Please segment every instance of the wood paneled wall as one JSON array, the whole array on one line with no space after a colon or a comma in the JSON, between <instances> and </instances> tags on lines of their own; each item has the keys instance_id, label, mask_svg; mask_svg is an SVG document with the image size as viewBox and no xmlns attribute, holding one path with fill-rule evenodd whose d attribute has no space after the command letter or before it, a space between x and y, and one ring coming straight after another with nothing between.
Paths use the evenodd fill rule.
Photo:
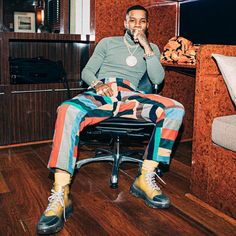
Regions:
<instances>
[{"instance_id":1,"label":"wood paneled wall","mask_svg":"<svg viewBox=\"0 0 236 236\"><path fill-rule=\"evenodd\" d=\"M124 23L125 15L127 8L131 6L136 4L140 4L147 8L149 12L149 21L150 25L149 30L149 40L158 45L162 51L163 47L171 37L175 36L176 16L176 6L174 3L170 5L158 5L158 1L150 0L144 0L140 1L136 0L123 1L115 0L112 1L108 0L96 0L96 6L95 4L96 13L95 17L96 27L96 41L99 41L102 37L122 35L124 32Z\"/></svg>"}]
</instances>

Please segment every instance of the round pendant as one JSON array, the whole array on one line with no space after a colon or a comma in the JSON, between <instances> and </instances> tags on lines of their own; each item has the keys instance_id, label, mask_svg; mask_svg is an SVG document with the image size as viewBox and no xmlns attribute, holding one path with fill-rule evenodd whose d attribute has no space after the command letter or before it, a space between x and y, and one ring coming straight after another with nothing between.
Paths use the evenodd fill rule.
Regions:
<instances>
[{"instance_id":1,"label":"round pendant","mask_svg":"<svg viewBox=\"0 0 236 236\"><path fill-rule=\"evenodd\" d=\"M137 58L135 56L131 55L127 57L126 60L126 64L131 67L135 66L137 63Z\"/></svg>"}]
</instances>

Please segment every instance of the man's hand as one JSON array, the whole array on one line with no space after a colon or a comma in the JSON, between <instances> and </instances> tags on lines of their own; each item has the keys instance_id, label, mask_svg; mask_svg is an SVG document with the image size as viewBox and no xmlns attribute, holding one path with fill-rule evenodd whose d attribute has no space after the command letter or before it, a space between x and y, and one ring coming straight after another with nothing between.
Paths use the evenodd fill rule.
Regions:
<instances>
[{"instance_id":1,"label":"man's hand","mask_svg":"<svg viewBox=\"0 0 236 236\"><path fill-rule=\"evenodd\" d=\"M149 45L149 43L147 39L146 35L141 29L137 28L135 29L134 30L133 37L135 42L138 42L141 46L145 47L145 46Z\"/></svg>"},{"instance_id":2,"label":"man's hand","mask_svg":"<svg viewBox=\"0 0 236 236\"><path fill-rule=\"evenodd\" d=\"M113 91L108 85L104 84L99 84L94 87L96 91L97 94L103 96L109 96L109 97L113 96Z\"/></svg>"},{"instance_id":3,"label":"man's hand","mask_svg":"<svg viewBox=\"0 0 236 236\"><path fill-rule=\"evenodd\" d=\"M144 49L146 55L147 53L148 55L153 53L152 49L151 48L146 35L141 29L137 28L135 29L134 30L133 37L135 42L139 43Z\"/></svg>"}]
</instances>

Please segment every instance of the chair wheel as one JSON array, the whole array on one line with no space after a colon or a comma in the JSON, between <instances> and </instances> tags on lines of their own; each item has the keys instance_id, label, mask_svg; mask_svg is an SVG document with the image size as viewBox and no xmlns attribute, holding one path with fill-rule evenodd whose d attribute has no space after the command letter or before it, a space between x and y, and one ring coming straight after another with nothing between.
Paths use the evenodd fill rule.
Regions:
<instances>
[{"instance_id":1,"label":"chair wheel","mask_svg":"<svg viewBox=\"0 0 236 236\"><path fill-rule=\"evenodd\" d=\"M118 183L110 183L110 187L113 189L119 188L118 187Z\"/></svg>"},{"instance_id":2,"label":"chair wheel","mask_svg":"<svg viewBox=\"0 0 236 236\"><path fill-rule=\"evenodd\" d=\"M112 175L110 179L110 186L113 190L114 189L118 188L118 179L117 175Z\"/></svg>"}]
</instances>

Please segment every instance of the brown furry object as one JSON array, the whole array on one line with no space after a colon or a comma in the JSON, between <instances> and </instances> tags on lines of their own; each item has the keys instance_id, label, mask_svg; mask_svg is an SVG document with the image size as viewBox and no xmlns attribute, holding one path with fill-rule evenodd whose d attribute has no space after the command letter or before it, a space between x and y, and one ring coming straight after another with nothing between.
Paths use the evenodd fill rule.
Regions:
<instances>
[{"instance_id":1,"label":"brown furry object","mask_svg":"<svg viewBox=\"0 0 236 236\"><path fill-rule=\"evenodd\" d=\"M176 37L172 37L165 46L164 49L163 53L161 55L161 62L168 62L182 64L193 64L193 66L196 62L196 56L198 48L198 46L194 46L192 42L185 38L180 36Z\"/></svg>"}]
</instances>

